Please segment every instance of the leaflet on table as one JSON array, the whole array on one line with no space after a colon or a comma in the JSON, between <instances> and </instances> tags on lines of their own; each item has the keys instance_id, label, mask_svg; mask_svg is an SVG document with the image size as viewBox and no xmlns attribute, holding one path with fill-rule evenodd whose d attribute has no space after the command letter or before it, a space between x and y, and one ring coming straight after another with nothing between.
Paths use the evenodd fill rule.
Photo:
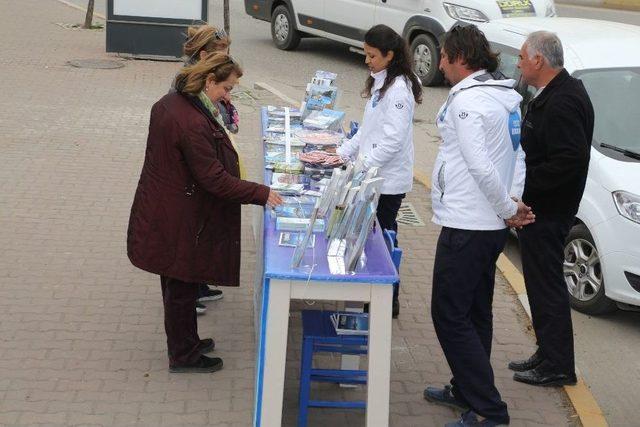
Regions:
<instances>
[{"instance_id":1,"label":"leaflet on table","mask_svg":"<svg viewBox=\"0 0 640 427\"><path fill-rule=\"evenodd\" d=\"M310 180L308 176L301 174L296 174L277 172L272 173L272 184L308 184Z\"/></svg>"},{"instance_id":2,"label":"leaflet on table","mask_svg":"<svg viewBox=\"0 0 640 427\"><path fill-rule=\"evenodd\" d=\"M282 134L266 134L263 140L266 145L267 143L267 148L271 148L271 146L284 146L286 143L283 132ZM305 143L297 137L296 138L295 131L291 139L291 147L298 147L302 148L305 147Z\"/></svg>"},{"instance_id":3,"label":"leaflet on table","mask_svg":"<svg viewBox=\"0 0 640 427\"><path fill-rule=\"evenodd\" d=\"M337 74L335 73L325 71L321 70L317 70L313 78L312 79L312 83L321 86L333 86L337 78Z\"/></svg>"},{"instance_id":4,"label":"leaflet on table","mask_svg":"<svg viewBox=\"0 0 640 427\"><path fill-rule=\"evenodd\" d=\"M308 224L303 237L299 242L295 248L291 263L292 268L299 267L313 232L316 232L316 226L322 224L322 228L320 231L324 230L324 221L318 218L318 213L319 199L314 206L312 211L311 216L308 221Z\"/></svg>"},{"instance_id":5,"label":"leaflet on table","mask_svg":"<svg viewBox=\"0 0 640 427\"><path fill-rule=\"evenodd\" d=\"M302 242L304 237L304 233L298 232L281 232L279 239L279 245L287 247L295 247ZM314 248L315 244L315 235L312 234L307 244L307 248Z\"/></svg>"},{"instance_id":6,"label":"leaflet on table","mask_svg":"<svg viewBox=\"0 0 640 427\"><path fill-rule=\"evenodd\" d=\"M275 208L276 217L301 218L306 219L311 217L313 210L313 205L287 205L283 204Z\"/></svg>"},{"instance_id":7,"label":"leaflet on table","mask_svg":"<svg viewBox=\"0 0 640 427\"><path fill-rule=\"evenodd\" d=\"M306 231L309 227L310 222L310 218L300 218L280 217L276 217L276 230L281 231ZM312 232L320 232L324 231L325 224L323 219L315 219Z\"/></svg>"},{"instance_id":8,"label":"leaflet on table","mask_svg":"<svg viewBox=\"0 0 640 427\"><path fill-rule=\"evenodd\" d=\"M345 112L329 109L325 109L321 111L313 111L304 119L303 124L304 128L311 129L340 131L342 128L342 123L345 116Z\"/></svg>"},{"instance_id":9,"label":"leaflet on table","mask_svg":"<svg viewBox=\"0 0 640 427\"><path fill-rule=\"evenodd\" d=\"M310 83L307 86L304 100L305 104L305 111L303 112L303 116L308 112L314 110L322 110L326 108L332 109L335 107L338 94L338 88L334 86L323 86Z\"/></svg>"},{"instance_id":10,"label":"leaflet on table","mask_svg":"<svg viewBox=\"0 0 640 427\"><path fill-rule=\"evenodd\" d=\"M337 335L368 335L369 325L368 313L340 312L331 314L330 318Z\"/></svg>"},{"instance_id":11,"label":"leaflet on table","mask_svg":"<svg viewBox=\"0 0 640 427\"><path fill-rule=\"evenodd\" d=\"M275 191L282 195L294 195L294 196L303 194L304 188L304 184L296 184L278 183L276 184L270 184L270 188Z\"/></svg>"},{"instance_id":12,"label":"leaflet on table","mask_svg":"<svg viewBox=\"0 0 640 427\"><path fill-rule=\"evenodd\" d=\"M323 146L336 146L340 144L344 138L344 134L340 131L311 129L301 129L294 132L294 136L306 145Z\"/></svg>"},{"instance_id":13,"label":"leaflet on table","mask_svg":"<svg viewBox=\"0 0 640 427\"><path fill-rule=\"evenodd\" d=\"M284 123L285 111L285 107L267 106L267 116L268 120L282 120L282 123ZM289 108L290 119L292 124L296 123L300 123L302 120L302 113L299 109L293 108Z\"/></svg>"},{"instance_id":14,"label":"leaflet on table","mask_svg":"<svg viewBox=\"0 0 640 427\"><path fill-rule=\"evenodd\" d=\"M274 162L273 167L274 172L286 173L291 174L302 174L304 170L304 164L296 159L290 163L282 162Z\"/></svg>"}]
</instances>

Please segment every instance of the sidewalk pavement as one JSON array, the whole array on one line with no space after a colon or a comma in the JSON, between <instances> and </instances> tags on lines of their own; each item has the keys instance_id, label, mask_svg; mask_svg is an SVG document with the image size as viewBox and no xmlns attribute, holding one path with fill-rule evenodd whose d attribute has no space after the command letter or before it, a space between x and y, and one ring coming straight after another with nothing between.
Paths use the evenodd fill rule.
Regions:
<instances>
[{"instance_id":1,"label":"sidewalk pavement","mask_svg":"<svg viewBox=\"0 0 640 427\"><path fill-rule=\"evenodd\" d=\"M179 63L126 61L104 53L104 31L69 30L60 25L82 22L83 13L52 0L0 0L0 26L2 33L0 124L0 279L0 425L201 426L249 426L252 419L255 356L252 289L256 254L251 231L251 207L244 208L242 287L224 290L225 299L210 304L207 314L199 319L200 334L217 340L216 355L224 358L225 368L216 374L168 374L159 278L133 268L126 257L125 237L129 209L143 159L150 106L166 92ZM404 255L402 268L401 315L393 324L390 426L437 426L458 416L453 411L424 402L421 393L425 385L446 383L450 375L433 330L428 310L432 264L438 228L429 223L428 190L417 184L409 199L427 225L422 227L401 227L399 236ZM495 302L495 341L493 356L497 385L510 407L514 426L556 426L572 424L572 412L562 391L529 387L512 381L506 367L508 359L527 356L535 346L524 315L503 278L498 275ZM241 118L240 148L254 178L261 176L258 155L259 105L280 102L268 92L242 89L235 95ZM295 425L300 341L300 315L292 312L285 396L285 426ZM311 410L310 426L364 425L362 413ZM65 65L71 59L108 59L124 63L124 68L112 70L81 69ZM357 396L362 391L322 387L313 392Z\"/></svg>"}]
</instances>

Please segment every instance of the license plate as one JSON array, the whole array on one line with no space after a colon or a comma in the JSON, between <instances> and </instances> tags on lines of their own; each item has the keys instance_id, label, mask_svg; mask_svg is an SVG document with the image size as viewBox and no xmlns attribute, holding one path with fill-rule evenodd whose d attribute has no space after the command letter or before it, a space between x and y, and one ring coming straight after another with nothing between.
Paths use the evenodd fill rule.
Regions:
<instances>
[{"instance_id":1,"label":"license plate","mask_svg":"<svg viewBox=\"0 0 640 427\"><path fill-rule=\"evenodd\" d=\"M530 0L498 0L497 3L500 8L503 17L520 17L535 16L536 14L533 5Z\"/></svg>"}]
</instances>

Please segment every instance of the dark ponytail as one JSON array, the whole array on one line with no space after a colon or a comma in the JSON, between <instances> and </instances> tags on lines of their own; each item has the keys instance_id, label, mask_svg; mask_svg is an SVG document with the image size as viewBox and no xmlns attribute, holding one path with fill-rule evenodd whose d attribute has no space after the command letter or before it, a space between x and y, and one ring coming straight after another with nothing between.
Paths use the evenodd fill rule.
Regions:
<instances>
[{"instance_id":1,"label":"dark ponytail","mask_svg":"<svg viewBox=\"0 0 640 427\"><path fill-rule=\"evenodd\" d=\"M413 58L407 43L401 36L388 26L381 24L372 27L365 35L364 42L368 45L379 50L382 54L386 56L390 50L394 52L393 58L387 67L387 75L384 83L380 91L380 98L382 98L388 88L398 76L404 76L407 81L411 82L412 92L416 103L420 104L422 101L422 85L418 77L413 70ZM367 98L371 96L371 90L374 84L374 78L370 76L367 80L363 91L362 96Z\"/></svg>"}]
</instances>

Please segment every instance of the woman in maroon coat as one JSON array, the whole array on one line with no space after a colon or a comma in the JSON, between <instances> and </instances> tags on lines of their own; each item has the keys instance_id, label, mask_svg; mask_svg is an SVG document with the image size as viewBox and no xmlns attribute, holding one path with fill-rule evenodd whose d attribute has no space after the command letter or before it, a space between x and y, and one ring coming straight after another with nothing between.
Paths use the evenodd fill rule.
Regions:
<instances>
[{"instance_id":1,"label":"woman in maroon coat","mask_svg":"<svg viewBox=\"0 0 640 427\"><path fill-rule=\"evenodd\" d=\"M228 54L215 54L181 70L175 81L176 92L165 95L152 107L145 159L130 215L127 244L129 258L135 266L161 276L169 359L171 372L214 372L222 367L222 359L205 357L202 353L213 350L213 340L198 338L195 306L199 283L212 282L233 286L239 286L241 204L274 205L281 203L280 197L266 186L241 179L241 160L212 105L232 90L243 72Z\"/></svg>"}]
</instances>

